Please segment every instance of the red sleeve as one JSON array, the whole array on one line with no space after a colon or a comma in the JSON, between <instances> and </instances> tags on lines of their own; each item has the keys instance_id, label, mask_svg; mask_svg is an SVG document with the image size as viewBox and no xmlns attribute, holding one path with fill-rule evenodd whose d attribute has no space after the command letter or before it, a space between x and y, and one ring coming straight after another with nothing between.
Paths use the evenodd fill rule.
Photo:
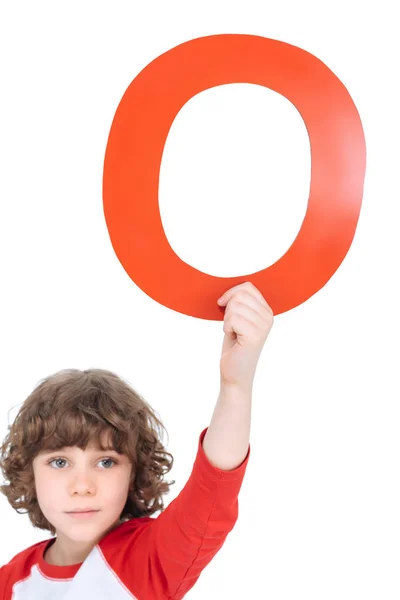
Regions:
<instances>
[{"instance_id":1,"label":"red sleeve","mask_svg":"<svg viewBox=\"0 0 400 600\"><path fill-rule=\"evenodd\" d=\"M5 566L1 566L0 569L0 600L3 600L5 597L6 589L8 581L7 582Z\"/></svg>"},{"instance_id":2,"label":"red sleeve","mask_svg":"<svg viewBox=\"0 0 400 600\"><path fill-rule=\"evenodd\" d=\"M197 454L191 474L186 484L180 493L157 518L136 519L136 526L132 536L126 535L120 540L119 552L111 551L111 540L113 532L100 545L107 561L122 581L137 598L149 600L165 598L172 600L180 600L193 586L204 569L223 545L228 534L233 529L238 517L238 496L249 459L250 447L243 463L234 470L224 471L213 466L206 457L202 444L207 428L200 435ZM142 520L142 527L137 523Z\"/></svg>"}]
</instances>

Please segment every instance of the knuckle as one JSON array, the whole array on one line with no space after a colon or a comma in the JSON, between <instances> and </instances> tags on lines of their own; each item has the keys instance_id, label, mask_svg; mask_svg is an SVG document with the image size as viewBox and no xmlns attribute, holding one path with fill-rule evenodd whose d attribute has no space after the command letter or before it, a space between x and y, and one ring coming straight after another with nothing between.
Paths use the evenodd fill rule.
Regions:
<instances>
[{"instance_id":1,"label":"knuckle","mask_svg":"<svg viewBox=\"0 0 400 600\"><path fill-rule=\"evenodd\" d=\"M230 303L230 309L237 309L240 303L238 298L237 297L233 299L232 299Z\"/></svg>"}]
</instances>

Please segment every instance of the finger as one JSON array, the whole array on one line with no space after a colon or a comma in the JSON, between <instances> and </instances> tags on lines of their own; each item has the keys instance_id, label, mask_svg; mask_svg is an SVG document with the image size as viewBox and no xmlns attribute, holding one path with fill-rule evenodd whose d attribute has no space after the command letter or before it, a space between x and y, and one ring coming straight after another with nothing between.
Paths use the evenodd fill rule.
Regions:
<instances>
[{"instance_id":1,"label":"finger","mask_svg":"<svg viewBox=\"0 0 400 600\"><path fill-rule=\"evenodd\" d=\"M226 291L218 300L218 304L222 305L227 303L232 296L240 291L245 291L254 297L257 298L260 303L265 306L272 312L271 308L268 304L264 297L258 289L250 282L245 282L245 283L235 286Z\"/></svg>"},{"instance_id":2,"label":"finger","mask_svg":"<svg viewBox=\"0 0 400 600\"><path fill-rule=\"evenodd\" d=\"M260 316L259 312L252 307L247 304L242 303L236 300L234 302L233 300L228 306L226 310L225 315L226 321L237 315L244 318L249 322L257 326L259 325L260 321ZM252 299L256 302L258 300Z\"/></svg>"},{"instance_id":3,"label":"finger","mask_svg":"<svg viewBox=\"0 0 400 600\"><path fill-rule=\"evenodd\" d=\"M236 292L237 290L247 288L245 287L250 287L250 282L244 282L242 283L232 287L225 291L221 298L223 298L227 295L230 295Z\"/></svg>"},{"instance_id":4,"label":"finger","mask_svg":"<svg viewBox=\"0 0 400 600\"><path fill-rule=\"evenodd\" d=\"M271 319L271 313L255 298L247 294L242 301L238 295L233 297L228 303L225 310L225 315L228 315L237 313L248 317L251 321L260 326L267 322Z\"/></svg>"},{"instance_id":5,"label":"finger","mask_svg":"<svg viewBox=\"0 0 400 600\"><path fill-rule=\"evenodd\" d=\"M224 321L223 329L224 333L234 339L235 336L240 337L245 337L258 339L260 334L258 325L252 321L246 316L237 312L233 314L228 316Z\"/></svg>"},{"instance_id":6,"label":"finger","mask_svg":"<svg viewBox=\"0 0 400 600\"><path fill-rule=\"evenodd\" d=\"M223 329L225 333L236 333L236 335L248 335L251 331L254 332L258 329L256 322L252 318L250 314L250 316L244 313L238 312L233 312L235 313L228 314L224 320Z\"/></svg>"},{"instance_id":7,"label":"finger","mask_svg":"<svg viewBox=\"0 0 400 600\"><path fill-rule=\"evenodd\" d=\"M238 334L257 338L264 337L265 333L271 329L271 316L264 308L262 313L255 311L247 305L235 302L233 306L232 303L227 307L224 320L224 331L232 330L232 323L237 323L239 329L234 331Z\"/></svg>"},{"instance_id":8,"label":"finger","mask_svg":"<svg viewBox=\"0 0 400 600\"><path fill-rule=\"evenodd\" d=\"M248 287L240 286L236 286L228 291L218 300L218 304L222 306L226 305L234 299L253 307L257 311L263 311L267 310L268 313L272 314L272 310L271 308L256 288L252 289Z\"/></svg>"}]
</instances>

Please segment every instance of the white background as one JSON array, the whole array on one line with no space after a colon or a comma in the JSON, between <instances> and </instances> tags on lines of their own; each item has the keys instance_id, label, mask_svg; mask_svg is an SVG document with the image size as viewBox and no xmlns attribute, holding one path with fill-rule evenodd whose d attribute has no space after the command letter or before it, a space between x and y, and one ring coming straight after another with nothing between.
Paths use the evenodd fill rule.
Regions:
<instances>
[{"instance_id":1,"label":"white background","mask_svg":"<svg viewBox=\"0 0 400 600\"><path fill-rule=\"evenodd\" d=\"M399 599L400 515L399 255L399 49L394 1L384 0L378 4L284 0L280 2L82 1L3 3L0 14L0 137L1 363L0 432L2 439L18 407L42 378L62 368L104 367L118 372L154 406L167 428L175 465L169 477L176 480L166 504L178 494L190 473L201 429L208 425L218 393L222 323L187 317L154 302L130 280L113 252L102 210L102 168L108 134L117 105L130 82L149 62L172 47L196 37L221 33L248 33L277 39L303 48L321 59L346 85L360 113L367 141L367 170L362 211L353 244L339 270L322 290L296 309L278 316L261 356L255 382L250 461L241 492L239 521L218 554L186 598L294 600ZM198 269L222 277L251 274L276 262L296 238L306 211L311 166L307 130L296 108L285 98L260 86L237 84L206 91L191 100L178 115L167 139L160 179L160 207L168 240L179 257ZM16 553L50 534L32 528L27 517L15 513L2 495L0 502L1 541L0 564L8 562Z\"/></svg>"}]
</instances>

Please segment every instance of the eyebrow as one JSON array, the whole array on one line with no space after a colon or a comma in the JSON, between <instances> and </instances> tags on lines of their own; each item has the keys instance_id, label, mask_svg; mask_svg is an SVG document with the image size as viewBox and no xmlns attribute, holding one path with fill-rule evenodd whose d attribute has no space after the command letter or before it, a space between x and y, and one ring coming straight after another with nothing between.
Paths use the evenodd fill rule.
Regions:
<instances>
[{"instance_id":1,"label":"eyebrow","mask_svg":"<svg viewBox=\"0 0 400 600\"><path fill-rule=\"evenodd\" d=\"M75 446L71 447L64 446L64 447L58 449L48 450L43 450L39 453L42 455L48 455L61 452L71 452L72 450ZM104 449L97 447L92 451L97 453L112 452L118 454L118 453L115 449L111 447L107 447Z\"/></svg>"}]
</instances>

